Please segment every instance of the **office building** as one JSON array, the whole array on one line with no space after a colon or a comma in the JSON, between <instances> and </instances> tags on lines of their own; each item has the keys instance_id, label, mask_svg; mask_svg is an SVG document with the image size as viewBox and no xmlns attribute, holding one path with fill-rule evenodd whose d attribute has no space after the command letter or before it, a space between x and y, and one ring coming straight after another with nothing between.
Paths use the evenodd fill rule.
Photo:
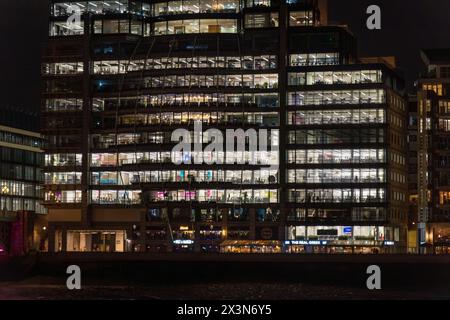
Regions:
<instances>
[{"instance_id":1,"label":"office building","mask_svg":"<svg viewBox=\"0 0 450 320\"><path fill-rule=\"evenodd\" d=\"M358 58L355 38L346 27L327 24L325 0L220 0L120 1L51 1L48 45L44 55L43 130L49 141L45 158L45 203L49 211L49 247L52 252L181 252L264 253L290 252L347 253L406 252L408 202L406 157L407 108L404 98L404 82L396 72L393 58ZM225 133L225 129L268 130L269 152L257 152L255 163L238 161L252 158L250 152L207 153L209 133L204 133L200 151L179 156L180 164L174 164L172 134L177 128L192 130L199 121L204 131L215 128ZM205 162L215 157L223 163L189 163L201 155ZM80 23L73 23L74 4L81 15Z\"/></svg>"},{"instance_id":2,"label":"office building","mask_svg":"<svg viewBox=\"0 0 450 320\"><path fill-rule=\"evenodd\" d=\"M425 74L418 80L417 105L418 129L417 133L418 165L418 215L419 229L418 246L422 252L450 253L450 245L450 167L448 150L450 141L449 133L450 129L450 49L428 49L420 52L427 69Z\"/></svg>"},{"instance_id":3,"label":"office building","mask_svg":"<svg viewBox=\"0 0 450 320\"><path fill-rule=\"evenodd\" d=\"M0 238L0 254L22 254L35 247L34 241L42 234L38 231L35 238L33 229L34 221L39 216L43 217L47 210L42 206L43 194L42 186L43 178L43 164L44 156L43 152L44 140L37 131L38 118L34 113L20 111L16 108L10 108L2 107L0 111Z\"/></svg>"}]
</instances>

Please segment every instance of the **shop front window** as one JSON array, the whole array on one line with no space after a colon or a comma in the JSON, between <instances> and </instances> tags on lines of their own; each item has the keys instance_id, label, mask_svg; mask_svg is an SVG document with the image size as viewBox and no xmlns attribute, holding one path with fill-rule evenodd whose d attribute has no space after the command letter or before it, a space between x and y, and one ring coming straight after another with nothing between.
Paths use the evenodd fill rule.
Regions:
<instances>
[{"instance_id":1,"label":"shop front window","mask_svg":"<svg viewBox=\"0 0 450 320\"><path fill-rule=\"evenodd\" d=\"M81 231L67 230L67 251L70 252L125 252L127 247L126 231L122 230L106 231L99 231L89 230Z\"/></svg>"},{"instance_id":2,"label":"shop front window","mask_svg":"<svg viewBox=\"0 0 450 320\"><path fill-rule=\"evenodd\" d=\"M281 246L281 242L272 240L261 240L257 241L245 240L227 240L220 244L220 252L223 253L281 253L282 250Z\"/></svg>"}]
</instances>

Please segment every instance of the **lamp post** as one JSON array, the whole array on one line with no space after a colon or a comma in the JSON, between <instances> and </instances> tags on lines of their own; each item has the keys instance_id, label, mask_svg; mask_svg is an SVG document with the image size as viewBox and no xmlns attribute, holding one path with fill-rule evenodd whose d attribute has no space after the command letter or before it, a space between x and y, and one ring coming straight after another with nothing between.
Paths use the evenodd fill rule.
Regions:
<instances>
[{"instance_id":1,"label":"lamp post","mask_svg":"<svg viewBox=\"0 0 450 320\"><path fill-rule=\"evenodd\" d=\"M1 206L1 201L4 195L8 195L10 191L9 187L7 185L3 185L1 186L0 195L0 204ZM2 209L2 215L5 216L6 216L7 205L6 200L7 202L7 198L5 196L5 203Z\"/></svg>"}]
</instances>

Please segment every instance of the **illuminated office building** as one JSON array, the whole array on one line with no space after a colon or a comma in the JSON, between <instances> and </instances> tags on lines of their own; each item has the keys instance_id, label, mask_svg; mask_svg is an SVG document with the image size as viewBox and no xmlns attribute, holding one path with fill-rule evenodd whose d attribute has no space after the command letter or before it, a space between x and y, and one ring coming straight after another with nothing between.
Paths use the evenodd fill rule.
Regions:
<instances>
[{"instance_id":1,"label":"illuminated office building","mask_svg":"<svg viewBox=\"0 0 450 320\"><path fill-rule=\"evenodd\" d=\"M0 111L0 255L19 255L26 252L34 246L33 241L39 242L43 235L40 229L33 236L33 226L35 221L45 220L46 209L41 205L43 198L42 181L43 175L42 171L44 155L43 151L44 141L37 128L38 120L36 115L28 112L20 111L15 108L1 106ZM40 248L38 243L35 248Z\"/></svg>"},{"instance_id":2,"label":"illuminated office building","mask_svg":"<svg viewBox=\"0 0 450 320\"><path fill-rule=\"evenodd\" d=\"M326 25L326 1L308 0L246 0L120 1L51 1L50 36L43 63L44 91L44 132L50 141L46 156L46 204L49 209L50 251L159 252L312 252L348 253L401 252L406 250L407 191L406 146L406 107L403 98L403 83L391 64L382 59L359 59L354 38L345 26ZM248 153L223 153L223 164L174 164L171 160L172 132L180 127L192 130L196 121L200 121L204 129L270 129L269 139L280 151L257 154L257 163L236 164L236 157L249 157ZM81 23L76 26L66 24L75 4L82 13Z\"/></svg>"},{"instance_id":3,"label":"illuminated office building","mask_svg":"<svg viewBox=\"0 0 450 320\"><path fill-rule=\"evenodd\" d=\"M417 127L418 191L418 210L419 234L418 245L422 252L433 251L439 253L450 253L450 162L449 150L450 142L450 49L432 49L422 50L421 55L428 71L418 80L417 105L417 114L418 122Z\"/></svg>"}]
</instances>

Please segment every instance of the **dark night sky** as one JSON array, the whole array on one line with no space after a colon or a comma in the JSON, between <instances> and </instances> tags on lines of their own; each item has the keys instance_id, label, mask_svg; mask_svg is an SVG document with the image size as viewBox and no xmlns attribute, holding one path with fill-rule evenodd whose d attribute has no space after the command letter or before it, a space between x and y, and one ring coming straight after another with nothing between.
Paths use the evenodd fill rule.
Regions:
<instances>
[{"instance_id":1,"label":"dark night sky","mask_svg":"<svg viewBox=\"0 0 450 320\"><path fill-rule=\"evenodd\" d=\"M358 39L359 51L362 56L380 56L395 55L398 59L398 66L404 70L408 81L413 82L422 67L419 56L419 48L450 47L450 0L329 0L329 20L335 22L348 25ZM1 67L0 80L1 108L5 106L14 106L27 109L39 109L40 73L40 57L47 34L47 0L0 0L0 61ZM378 4L382 9L382 31L370 31L366 29L366 8L372 4Z\"/></svg>"},{"instance_id":2,"label":"dark night sky","mask_svg":"<svg viewBox=\"0 0 450 320\"><path fill-rule=\"evenodd\" d=\"M403 71L410 86L423 68L420 57L420 48L450 48L450 0L329 0L329 21L340 22L348 25L357 38L360 56L397 56L397 66ZM367 14L365 14L367 7L372 4L378 4L382 11L382 30L376 31L367 30L366 23Z\"/></svg>"}]
</instances>

